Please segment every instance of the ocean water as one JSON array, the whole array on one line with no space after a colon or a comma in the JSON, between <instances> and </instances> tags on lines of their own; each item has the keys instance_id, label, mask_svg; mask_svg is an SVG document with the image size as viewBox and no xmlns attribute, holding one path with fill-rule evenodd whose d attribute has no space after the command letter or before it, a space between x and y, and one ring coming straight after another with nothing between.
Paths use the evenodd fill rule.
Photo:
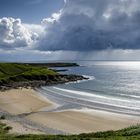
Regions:
<instances>
[{"instance_id":1,"label":"ocean water","mask_svg":"<svg viewBox=\"0 0 140 140\"><path fill-rule=\"evenodd\" d=\"M76 74L83 75L89 77L89 80L85 80L72 83L43 87L37 90L39 91L39 92L46 96L51 100L57 103L58 104L57 108L53 109L53 111L59 111L67 109L74 109L87 108L107 111L112 112L127 114L136 115L140 116L140 62L138 61L133 62L129 61L77 61L76 63L80 64L80 67L56 68L59 69L68 69L68 71L61 73L70 74Z\"/></svg>"}]
</instances>

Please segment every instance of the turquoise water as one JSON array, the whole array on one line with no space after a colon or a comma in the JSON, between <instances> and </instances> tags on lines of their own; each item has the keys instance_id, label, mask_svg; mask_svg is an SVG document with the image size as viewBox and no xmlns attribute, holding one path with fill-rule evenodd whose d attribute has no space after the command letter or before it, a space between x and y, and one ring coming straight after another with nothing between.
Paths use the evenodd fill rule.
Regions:
<instances>
[{"instance_id":1,"label":"turquoise water","mask_svg":"<svg viewBox=\"0 0 140 140\"><path fill-rule=\"evenodd\" d=\"M133 62L129 61L125 62L120 61L79 61L76 63L80 64L80 67L72 67L66 68L64 68L69 70L67 71L62 73L84 75L90 78L88 79L90 80L83 81L79 81L75 83L73 83L58 85L47 87L42 87L40 90L42 93L55 102L59 104L59 106L56 110L60 110L76 108L91 108L95 109L121 113L135 115L140 115L140 62ZM61 69L63 68L59 68L57 69Z\"/></svg>"}]
</instances>

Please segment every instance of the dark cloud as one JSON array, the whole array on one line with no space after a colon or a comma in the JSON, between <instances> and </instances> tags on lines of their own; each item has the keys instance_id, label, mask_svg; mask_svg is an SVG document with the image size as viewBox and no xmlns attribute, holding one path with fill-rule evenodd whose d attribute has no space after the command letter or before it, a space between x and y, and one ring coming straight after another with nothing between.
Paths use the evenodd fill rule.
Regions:
<instances>
[{"instance_id":1,"label":"dark cloud","mask_svg":"<svg viewBox=\"0 0 140 140\"><path fill-rule=\"evenodd\" d=\"M40 50L49 50L53 51L60 50L85 51L97 50L110 49L140 49L140 1L138 0L81 0L68 0L65 7L58 15L58 17L55 21L55 17L52 17L53 20L44 19L46 20L46 35L43 37L38 45Z\"/></svg>"},{"instance_id":2,"label":"dark cloud","mask_svg":"<svg viewBox=\"0 0 140 140\"><path fill-rule=\"evenodd\" d=\"M96 51L100 50L121 49L140 49L140 0L67 0L65 5L63 9L62 9L57 13L53 13L52 17L43 19L42 21L42 25L38 26L39 25L23 24L20 19L10 18L0 18L0 48L4 49L24 47L28 49L31 49L43 51L57 51L61 50L68 51Z\"/></svg>"}]
</instances>

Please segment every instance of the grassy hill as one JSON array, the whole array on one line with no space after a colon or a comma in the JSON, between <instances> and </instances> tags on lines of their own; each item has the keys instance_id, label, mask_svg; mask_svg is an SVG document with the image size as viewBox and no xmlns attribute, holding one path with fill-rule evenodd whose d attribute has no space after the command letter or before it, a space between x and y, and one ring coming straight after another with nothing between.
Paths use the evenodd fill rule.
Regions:
<instances>
[{"instance_id":1,"label":"grassy hill","mask_svg":"<svg viewBox=\"0 0 140 140\"><path fill-rule=\"evenodd\" d=\"M8 134L8 130L11 128L9 127L4 124L0 124L0 140L140 140L140 127L139 125L135 126L120 130L116 131L112 131L100 132L87 134L73 135L68 136L56 135L49 135L51 136L43 135L16 135Z\"/></svg>"},{"instance_id":2,"label":"grassy hill","mask_svg":"<svg viewBox=\"0 0 140 140\"><path fill-rule=\"evenodd\" d=\"M0 63L0 84L4 84L4 83L6 84L12 82L24 81L33 80L38 80L43 78L41 77L47 78L49 76L53 76L57 75L57 73L53 71L48 69L49 68L38 66L32 66L28 64L18 64L4 63Z\"/></svg>"},{"instance_id":3,"label":"grassy hill","mask_svg":"<svg viewBox=\"0 0 140 140\"><path fill-rule=\"evenodd\" d=\"M41 67L37 66L39 67L35 66L31 66L30 64L20 64L4 63L0 63L0 78L4 78L8 76L14 76L24 74L25 76L28 72L28 75L31 71L31 73L35 72L35 74L42 74L43 71L43 74L49 74L53 75L56 74L54 71L50 70L45 67L41 66L43 67L39 66Z\"/></svg>"},{"instance_id":4,"label":"grassy hill","mask_svg":"<svg viewBox=\"0 0 140 140\"><path fill-rule=\"evenodd\" d=\"M26 87L28 86L35 87L47 85L61 83L63 83L71 81L75 81L85 79L83 76L73 75L65 75L57 73L55 70L51 70L46 66L53 66L50 64L29 64L11 63L0 63L0 89L5 89L19 87ZM67 64L57 63L52 65L54 66L59 66L59 64L62 68L62 65L65 66L70 64ZM76 64L72 64L71 65L75 65Z\"/></svg>"}]
</instances>

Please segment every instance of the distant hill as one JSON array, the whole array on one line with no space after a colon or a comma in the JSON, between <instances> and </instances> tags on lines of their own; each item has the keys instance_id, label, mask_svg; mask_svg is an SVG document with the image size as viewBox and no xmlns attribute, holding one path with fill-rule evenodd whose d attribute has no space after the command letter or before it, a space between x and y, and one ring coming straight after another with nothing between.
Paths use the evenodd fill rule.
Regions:
<instances>
[{"instance_id":1,"label":"distant hill","mask_svg":"<svg viewBox=\"0 0 140 140\"><path fill-rule=\"evenodd\" d=\"M76 63L62 63L58 62L60 63L27 63L34 66L41 66L54 67L69 67L80 66Z\"/></svg>"}]
</instances>

